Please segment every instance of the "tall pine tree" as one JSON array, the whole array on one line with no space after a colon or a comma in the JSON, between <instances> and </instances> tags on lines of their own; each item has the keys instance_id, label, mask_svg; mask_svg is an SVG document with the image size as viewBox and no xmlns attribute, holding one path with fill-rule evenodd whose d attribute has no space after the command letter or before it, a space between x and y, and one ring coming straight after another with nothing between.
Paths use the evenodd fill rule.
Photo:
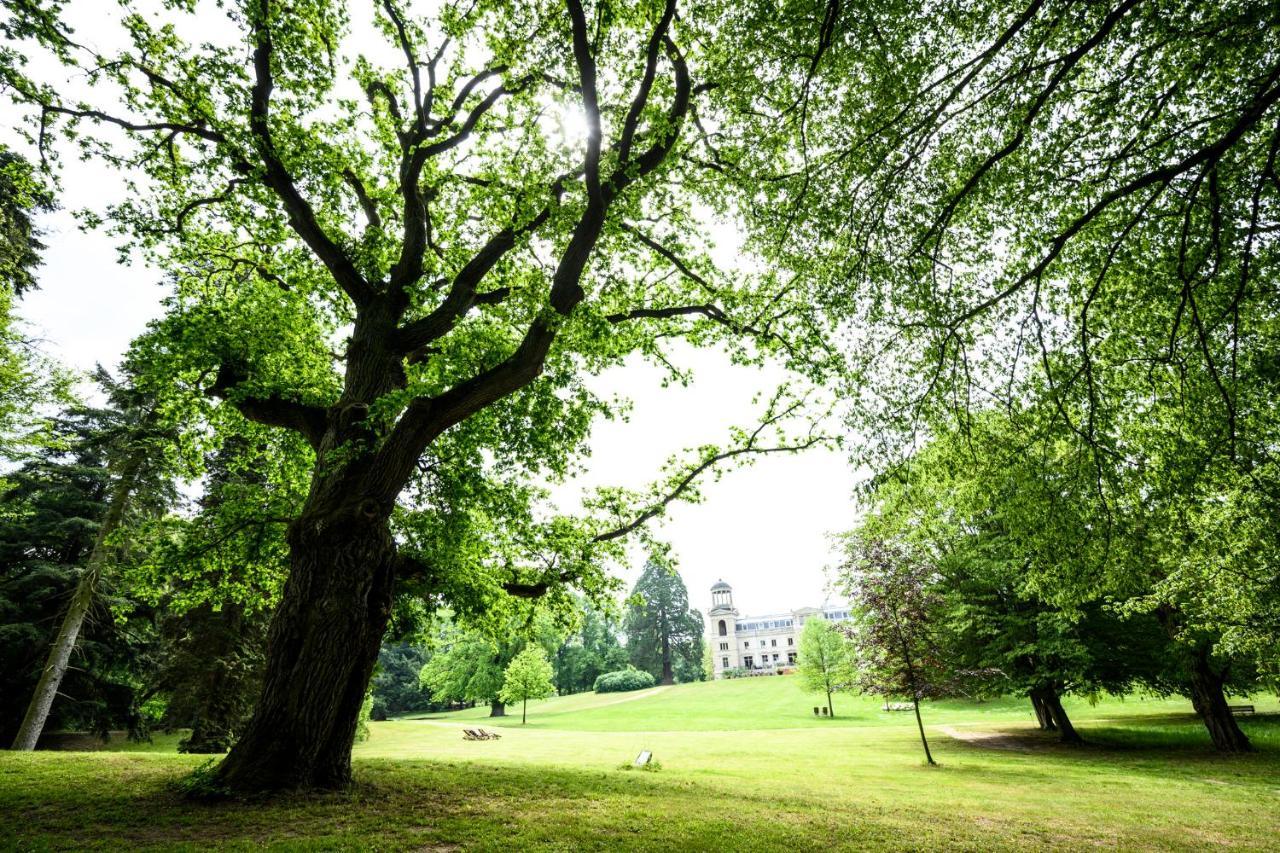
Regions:
<instances>
[{"instance_id":1,"label":"tall pine tree","mask_svg":"<svg viewBox=\"0 0 1280 853\"><path fill-rule=\"evenodd\" d=\"M674 567L652 558L646 565L632 592L632 598L626 619L627 646L632 664L639 669L650 672L662 684L674 684L678 672L682 680L703 680L701 642L703 623L701 614L689 607L687 588Z\"/></svg>"}]
</instances>

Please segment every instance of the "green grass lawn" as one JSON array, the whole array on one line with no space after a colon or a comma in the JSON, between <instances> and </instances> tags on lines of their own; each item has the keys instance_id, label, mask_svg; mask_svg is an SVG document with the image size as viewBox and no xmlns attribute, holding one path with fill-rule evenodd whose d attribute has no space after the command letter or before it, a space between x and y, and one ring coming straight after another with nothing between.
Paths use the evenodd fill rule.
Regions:
<instances>
[{"instance_id":1,"label":"green grass lawn","mask_svg":"<svg viewBox=\"0 0 1280 853\"><path fill-rule=\"evenodd\" d=\"M0 755L0 847L25 850L92 847L396 849L834 849L955 847L973 849L1116 847L1196 850L1214 846L1274 850L1280 838L1280 710L1274 697L1255 699L1260 715L1243 723L1260 750L1249 757L1217 757L1184 700L1127 699L1069 706L1090 746L1064 748L1034 732L1026 701L929 703L924 716L940 767L924 766L911 714L881 712L875 700L837 696L836 720L813 719L814 700L786 677L657 688L632 694L582 695L531 703L527 727L516 716L490 721L484 709L373 724L371 738L356 749L357 786L350 793L207 805L184 801L173 783L206 759L157 751L50 752ZM662 767L654 773L620 769L642 749L651 749ZM479 724L502 733L501 741L465 742L460 728ZM995 740L959 740L959 736L1002 734Z\"/></svg>"}]
</instances>

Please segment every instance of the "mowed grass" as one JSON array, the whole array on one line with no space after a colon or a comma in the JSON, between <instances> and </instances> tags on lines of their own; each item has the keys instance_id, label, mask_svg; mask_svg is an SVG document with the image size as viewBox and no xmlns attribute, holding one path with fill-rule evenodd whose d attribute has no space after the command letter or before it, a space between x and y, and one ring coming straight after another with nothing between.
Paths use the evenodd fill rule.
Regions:
<instances>
[{"instance_id":1,"label":"mowed grass","mask_svg":"<svg viewBox=\"0 0 1280 853\"><path fill-rule=\"evenodd\" d=\"M572 696L530 704L530 721L482 719L486 709L373 724L371 739L356 749L356 788L344 794L291 796L256 802L191 803L182 798L174 783L205 759L157 752L38 753L0 755L0 847L23 849L93 848L500 849L780 850L950 847L975 850L1101 846L1135 849L1275 849L1280 842L1280 717L1275 699L1254 699L1261 714L1243 724L1261 750L1252 756L1215 756L1185 700L1116 700L1071 706L1090 745L1072 750L1037 735L1023 701L927 704L924 715L940 767L925 767L911 714L881 712L876 701L838 696L836 720L813 720L813 700L789 677L682 686L627 694ZM656 773L620 769L644 748L662 765ZM465 742L460 729L478 724L503 734L498 741ZM1001 733L999 741L960 741L946 734Z\"/></svg>"},{"instance_id":2,"label":"mowed grass","mask_svg":"<svg viewBox=\"0 0 1280 853\"><path fill-rule=\"evenodd\" d=\"M758 731L776 729L915 724L910 714L882 711L882 699L837 693L833 698L835 719L814 715L813 708L826 705L826 695L804 692L795 676L780 676L685 684L624 693L599 694L587 693L534 701L528 703L528 727L585 731ZM1025 698L1012 697L980 702L962 700L925 703L926 724L992 725L1035 721L1030 704ZM1084 700L1068 698L1063 702L1073 721L1191 713L1190 702L1180 697L1165 699L1135 696L1124 698L1108 698L1094 705ZM408 718L474 722L505 728L522 725L519 705L508 706L506 717L490 719L488 706L441 714L414 715ZM1273 696L1252 700L1260 712L1280 712L1280 703Z\"/></svg>"}]
</instances>

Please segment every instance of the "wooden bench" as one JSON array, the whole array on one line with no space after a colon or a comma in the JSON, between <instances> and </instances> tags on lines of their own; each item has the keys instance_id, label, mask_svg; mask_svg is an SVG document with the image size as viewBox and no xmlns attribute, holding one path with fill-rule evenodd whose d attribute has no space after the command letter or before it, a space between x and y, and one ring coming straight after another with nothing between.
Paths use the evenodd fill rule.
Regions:
<instances>
[{"instance_id":1,"label":"wooden bench","mask_svg":"<svg viewBox=\"0 0 1280 853\"><path fill-rule=\"evenodd\" d=\"M1228 705L1228 710L1234 715L1255 715L1255 707L1251 704L1244 704L1242 705Z\"/></svg>"}]
</instances>

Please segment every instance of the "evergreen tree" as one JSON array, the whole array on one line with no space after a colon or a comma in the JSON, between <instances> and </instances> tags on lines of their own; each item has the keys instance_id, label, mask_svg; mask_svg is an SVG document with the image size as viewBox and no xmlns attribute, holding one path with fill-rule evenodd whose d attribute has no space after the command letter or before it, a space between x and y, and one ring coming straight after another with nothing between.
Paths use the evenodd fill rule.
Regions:
<instances>
[{"instance_id":1,"label":"evergreen tree","mask_svg":"<svg viewBox=\"0 0 1280 853\"><path fill-rule=\"evenodd\" d=\"M0 498L0 651L4 683L0 727L20 748L33 749L59 696L65 697L53 718L59 727L139 726L135 705L145 654L136 645L146 632L122 621L136 615L133 602L120 599L118 577L104 572L113 561L141 558L136 549L124 548L120 531L161 512L176 499L170 483L147 455L150 440L144 415L125 390L100 375L116 405L104 407L76 406L52 420L53 441L6 478L8 488ZM69 666L75 651L81 656L76 666Z\"/></svg>"},{"instance_id":2,"label":"evergreen tree","mask_svg":"<svg viewBox=\"0 0 1280 853\"><path fill-rule=\"evenodd\" d=\"M703 680L701 643L703 621L700 613L689 608L687 588L674 567L650 558L632 590L631 602L626 618L627 649L631 662L636 668L649 672L662 684L674 684L679 671L688 680Z\"/></svg>"},{"instance_id":3,"label":"evergreen tree","mask_svg":"<svg viewBox=\"0 0 1280 853\"><path fill-rule=\"evenodd\" d=\"M379 656L379 663L372 682L373 704L370 717L375 720L384 720L391 716L435 709L445 703L435 703L430 693L421 682L420 674L431 656L429 650L414 642L403 641L384 643Z\"/></svg>"}]
</instances>

